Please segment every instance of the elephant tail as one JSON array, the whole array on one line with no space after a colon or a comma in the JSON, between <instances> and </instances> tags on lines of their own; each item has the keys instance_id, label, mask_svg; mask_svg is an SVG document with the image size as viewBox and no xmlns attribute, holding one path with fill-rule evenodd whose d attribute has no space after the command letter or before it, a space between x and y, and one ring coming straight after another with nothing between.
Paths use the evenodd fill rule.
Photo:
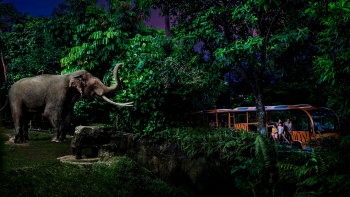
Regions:
<instances>
[{"instance_id":1,"label":"elephant tail","mask_svg":"<svg viewBox=\"0 0 350 197\"><path fill-rule=\"evenodd\" d=\"M3 106L0 110L0 112L4 110L8 104L9 101L8 96L7 98L4 105Z\"/></svg>"}]
</instances>

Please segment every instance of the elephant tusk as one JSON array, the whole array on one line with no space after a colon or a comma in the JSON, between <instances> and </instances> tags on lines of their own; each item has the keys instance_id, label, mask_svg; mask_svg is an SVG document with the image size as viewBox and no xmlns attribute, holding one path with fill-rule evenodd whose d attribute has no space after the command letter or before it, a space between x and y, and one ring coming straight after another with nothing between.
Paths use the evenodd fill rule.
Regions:
<instances>
[{"instance_id":1,"label":"elephant tusk","mask_svg":"<svg viewBox=\"0 0 350 197\"><path fill-rule=\"evenodd\" d=\"M121 103L117 103L113 101L112 101L106 97L107 96L102 95L102 98L109 103L117 106L125 107L129 107L133 106L133 103L135 102Z\"/></svg>"}]
</instances>

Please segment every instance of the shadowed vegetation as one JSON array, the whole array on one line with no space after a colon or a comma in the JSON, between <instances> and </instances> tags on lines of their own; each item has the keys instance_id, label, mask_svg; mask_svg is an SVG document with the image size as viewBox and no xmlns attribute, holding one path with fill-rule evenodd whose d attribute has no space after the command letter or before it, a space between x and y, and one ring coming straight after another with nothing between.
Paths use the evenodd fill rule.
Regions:
<instances>
[{"instance_id":1,"label":"shadowed vegetation","mask_svg":"<svg viewBox=\"0 0 350 197\"><path fill-rule=\"evenodd\" d=\"M70 141L62 143L51 143L51 133L36 132L30 131L30 141L27 145L23 145L5 144L1 155L4 162L0 188L2 192L1 196L186 196L185 192L162 181L147 170L143 168L127 157L119 157L107 162L111 165L103 164L95 164L91 167L80 167L75 165L61 164L56 158L70 154ZM8 141L8 137L1 132L1 143Z\"/></svg>"}]
</instances>

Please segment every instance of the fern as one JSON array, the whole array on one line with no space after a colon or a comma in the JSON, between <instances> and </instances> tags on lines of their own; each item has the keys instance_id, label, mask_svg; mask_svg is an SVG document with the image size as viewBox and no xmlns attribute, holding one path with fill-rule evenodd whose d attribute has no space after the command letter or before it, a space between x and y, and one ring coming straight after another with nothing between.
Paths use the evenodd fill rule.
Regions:
<instances>
[{"instance_id":1,"label":"fern","mask_svg":"<svg viewBox=\"0 0 350 197\"><path fill-rule=\"evenodd\" d=\"M278 166L281 170L290 171L296 168L297 167L293 164L289 163L282 163L282 162L278 164Z\"/></svg>"},{"instance_id":2,"label":"fern","mask_svg":"<svg viewBox=\"0 0 350 197\"><path fill-rule=\"evenodd\" d=\"M259 135L256 138L255 143L254 141L255 147L255 156L258 162L261 163L265 164L265 167L269 167L270 163L270 160L268 154L268 150L265 143L263 138Z\"/></svg>"}]
</instances>

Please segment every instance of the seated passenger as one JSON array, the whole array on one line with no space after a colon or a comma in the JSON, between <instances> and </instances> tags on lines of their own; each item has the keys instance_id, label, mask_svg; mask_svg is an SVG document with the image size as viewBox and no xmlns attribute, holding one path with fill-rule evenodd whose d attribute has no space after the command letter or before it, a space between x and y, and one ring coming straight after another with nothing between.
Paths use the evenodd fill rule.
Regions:
<instances>
[{"instance_id":1,"label":"seated passenger","mask_svg":"<svg viewBox=\"0 0 350 197\"><path fill-rule=\"evenodd\" d=\"M278 134L278 135L279 140L282 136L283 131L284 129L281 119L279 119L277 124Z\"/></svg>"},{"instance_id":2,"label":"seated passenger","mask_svg":"<svg viewBox=\"0 0 350 197\"><path fill-rule=\"evenodd\" d=\"M215 128L215 123L212 119L209 124L210 129L211 128Z\"/></svg>"},{"instance_id":3,"label":"seated passenger","mask_svg":"<svg viewBox=\"0 0 350 197\"><path fill-rule=\"evenodd\" d=\"M273 137L274 141L277 141L275 142L279 141L278 136L278 131L275 124L272 125L272 129L271 136Z\"/></svg>"},{"instance_id":4,"label":"seated passenger","mask_svg":"<svg viewBox=\"0 0 350 197\"><path fill-rule=\"evenodd\" d=\"M226 124L223 119L221 122L221 127L224 128L226 127Z\"/></svg>"}]
</instances>

